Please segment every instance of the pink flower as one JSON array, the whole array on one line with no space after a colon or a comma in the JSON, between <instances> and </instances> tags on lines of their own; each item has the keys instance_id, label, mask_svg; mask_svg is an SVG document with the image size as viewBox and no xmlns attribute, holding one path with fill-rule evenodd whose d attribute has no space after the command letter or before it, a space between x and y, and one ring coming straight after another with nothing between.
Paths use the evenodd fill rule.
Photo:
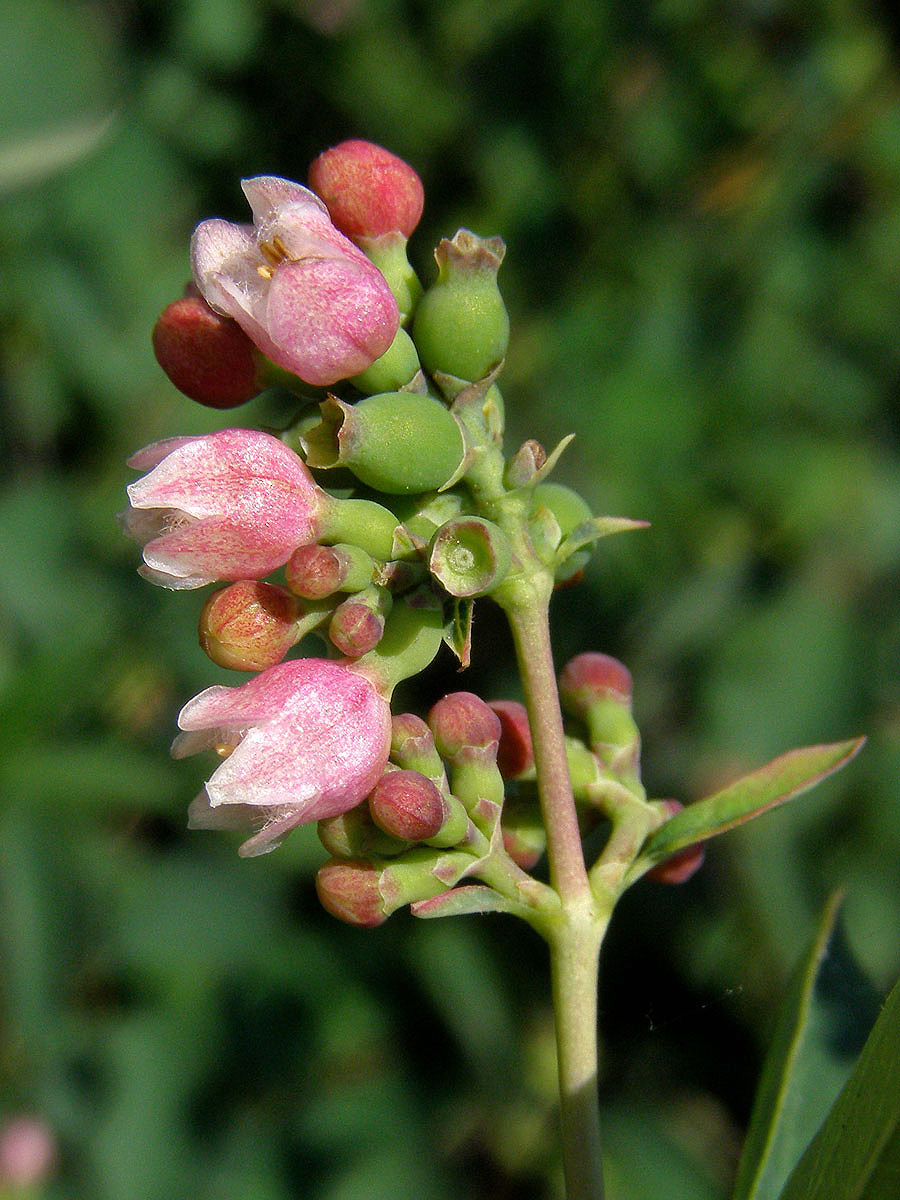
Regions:
<instances>
[{"instance_id":1,"label":"pink flower","mask_svg":"<svg viewBox=\"0 0 900 1200\"><path fill-rule=\"evenodd\" d=\"M244 226L216 219L200 223L192 238L191 257L195 282L212 308L235 319L262 352L275 363L313 385L326 386L361 372L390 347L400 322L397 304L382 274L359 249L333 226L326 207L312 192L298 184L272 176L258 176L241 183L253 211L254 226Z\"/></svg>"},{"instance_id":2,"label":"pink flower","mask_svg":"<svg viewBox=\"0 0 900 1200\"><path fill-rule=\"evenodd\" d=\"M389 705L368 679L341 662L305 658L277 664L237 688L213 686L189 701L179 715L180 733L171 750L179 758L211 747L226 757L189 808L189 828L255 828L259 831L240 847L241 856L255 856L275 848L296 826L345 812L366 798L387 764L391 735L391 719Z\"/></svg>"},{"instance_id":3,"label":"pink flower","mask_svg":"<svg viewBox=\"0 0 900 1200\"><path fill-rule=\"evenodd\" d=\"M129 459L129 465L149 472L127 488L130 506L122 518L127 532L143 545L144 575L153 582L172 589L196 588L214 580L260 579L287 561L295 547L316 541L320 519L330 500L316 485L302 460L277 438L259 431L228 429L207 436L170 438L147 446Z\"/></svg>"}]
</instances>

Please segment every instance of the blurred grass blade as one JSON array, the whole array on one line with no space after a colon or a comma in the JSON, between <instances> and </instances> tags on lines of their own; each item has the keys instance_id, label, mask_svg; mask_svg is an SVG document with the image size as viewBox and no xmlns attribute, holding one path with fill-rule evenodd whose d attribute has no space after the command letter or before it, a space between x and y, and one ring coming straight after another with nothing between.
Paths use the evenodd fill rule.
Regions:
<instances>
[{"instance_id":1,"label":"blurred grass blade","mask_svg":"<svg viewBox=\"0 0 900 1200\"><path fill-rule=\"evenodd\" d=\"M0 195L22 187L41 182L58 171L74 164L97 148L103 142L113 125L115 113L109 112L98 117L86 116L54 128L0 144Z\"/></svg>"},{"instance_id":2,"label":"blurred grass blade","mask_svg":"<svg viewBox=\"0 0 900 1200\"><path fill-rule=\"evenodd\" d=\"M855 1070L841 1092L826 1121L789 1179L779 1200L896 1200L900 1192L900 988L900 983L894 987L863 1050Z\"/></svg>"},{"instance_id":3,"label":"blurred grass blade","mask_svg":"<svg viewBox=\"0 0 900 1200\"><path fill-rule=\"evenodd\" d=\"M685 847L710 838L733 828L801 794L849 762L863 746L865 738L858 738L837 743L807 747L790 751L733 783L718 793L685 807L648 838L636 865L656 862Z\"/></svg>"},{"instance_id":4,"label":"blurred grass blade","mask_svg":"<svg viewBox=\"0 0 900 1200\"><path fill-rule=\"evenodd\" d=\"M765 1062L738 1171L733 1200L776 1200L788 1177L819 1128L839 1090L846 1081L878 1012L876 996L846 947L837 921L842 895L836 892L827 902L810 947L798 965L781 1008L772 1043Z\"/></svg>"}]
</instances>

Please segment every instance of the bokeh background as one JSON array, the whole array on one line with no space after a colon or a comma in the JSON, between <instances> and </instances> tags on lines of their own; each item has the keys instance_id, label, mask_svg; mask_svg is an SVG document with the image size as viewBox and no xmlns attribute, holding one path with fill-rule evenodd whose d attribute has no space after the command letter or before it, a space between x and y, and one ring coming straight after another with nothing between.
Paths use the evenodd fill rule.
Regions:
<instances>
[{"instance_id":1,"label":"bokeh background","mask_svg":"<svg viewBox=\"0 0 900 1200\"><path fill-rule=\"evenodd\" d=\"M435 240L463 225L509 243L501 280L514 323L504 389L514 439L578 436L558 472L601 512L649 519L653 529L602 542L581 585L557 597L558 660L587 647L615 653L632 667L651 793L691 800L792 745L867 733L869 746L849 770L795 805L712 844L704 870L680 890L644 882L625 899L610 936L602 978L603 1086L611 1200L716 1200L727 1195L777 1002L828 893L843 886L847 943L880 994L900 965L900 597L900 33L890 5L846 0L665 0L642 4L573 0L4 0L0 31L0 1120L35 1113L54 1134L59 1156L44 1194L53 1200L287 1200L541 1200L562 1194L555 1144L552 1031L545 957L538 940L503 917L417 923L404 912L370 934L342 926L317 908L311 880L323 853L308 829L266 858L240 862L230 836L186 833L185 810L205 767L167 757L176 711L191 694L225 677L196 646L197 596L155 590L136 576L137 551L118 530L128 452L161 436L209 431L230 420L179 397L154 363L148 338L155 316L186 282L189 231L205 215L244 219L239 177L271 172L302 180L319 150L352 135L380 142L414 163L426 183L427 210L411 254L426 277ZM447 659L420 681L409 701L426 706L452 687L516 696L503 627L484 603L475 630L475 667L460 679ZM267 417L278 396L230 415L246 424Z\"/></svg>"}]
</instances>

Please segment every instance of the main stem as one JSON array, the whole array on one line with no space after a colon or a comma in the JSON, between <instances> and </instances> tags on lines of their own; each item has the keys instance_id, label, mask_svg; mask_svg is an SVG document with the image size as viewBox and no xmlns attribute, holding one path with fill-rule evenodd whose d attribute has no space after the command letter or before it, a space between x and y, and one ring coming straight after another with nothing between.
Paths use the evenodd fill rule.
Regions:
<instances>
[{"instance_id":1,"label":"main stem","mask_svg":"<svg viewBox=\"0 0 900 1200\"><path fill-rule=\"evenodd\" d=\"M561 1129L567 1200L603 1200L603 1188L597 1084L597 983L599 951L609 915L598 910L587 876L568 765L550 638L548 616L550 584L542 595L539 588L504 605L511 626L531 729L539 794L546 834L550 879L561 900L561 910L548 933L557 1042Z\"/></svg>"}]
</instances>

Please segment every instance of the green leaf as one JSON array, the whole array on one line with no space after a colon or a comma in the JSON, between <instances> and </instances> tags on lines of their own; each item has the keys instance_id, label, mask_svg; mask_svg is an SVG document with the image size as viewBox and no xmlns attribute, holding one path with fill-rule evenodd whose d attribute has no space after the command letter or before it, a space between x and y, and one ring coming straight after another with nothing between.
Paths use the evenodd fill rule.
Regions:
<instances>
[{"instance_id":1,"label":"green leaf","mask_svg":"<svg viewBox=\"0 0 900 1200\"><path fill-rule=\"evenodd\" d=\"M465 885L447 891L435 897L414 903L409 907L412 914L421 918L433 918L491 912L502 912L520 915L528 911L529 916L534 915L523 905L518 905L513 901L507 899L490 887L479 885Z\"/></svg>"},{"instance_id":2,"label":"green leaf","mask_svg":"<svg viewBox=\"0 0 900 1200\"><path fill-rule=\"evenodd\" d=\"M557 550L556 561L560 564L578 550L604 537L619 533L648 528L649 521L620 517L605 516L592 518L579 524L562 542Z\"/></svg>"},{"instance_id":3,"label":"green leaf","mask_svg":"<svg viewBox=\"0 0 900 1200\"><path fill-rule=\"evenodd\" d=\"M900 1038L900 988L899 984L894 987L866 1043L856 1067L840 1094L824 1124L789 1179L779 1200L895 1200L900 1192Z\"/></svg>"},{"instance_id":4,"label":"green leaf","mask_svg":"<svg viewBox=\"0 0 900 1200\"><path fill-rule=\"evenodd\" d=\"M828 900L812 943L796 969L781 1010L761 1078L738 1172L733 1200L776 1200L789 1174L815 1134L839 1090L849 1076L854 1061L877 1014L877 1002L869 984L852 959L840 934L838 916L842 895L837 892Z\"/></svg>"},{"instance_id":5,"label":"green leaf","mask_svg":"<svg viewBox=\"0 0 900 1200\"><path fill-rule=\"evenodd\" d=\"M837 743L807 747L790 751L733 783L718 793L685 807L652 834L643 847L639 864L658 862L685 847L710 838L733 828L801 794L842 767L856 755L865 743L865 738L857 738Z\"/></svg>"}]
</instances>

